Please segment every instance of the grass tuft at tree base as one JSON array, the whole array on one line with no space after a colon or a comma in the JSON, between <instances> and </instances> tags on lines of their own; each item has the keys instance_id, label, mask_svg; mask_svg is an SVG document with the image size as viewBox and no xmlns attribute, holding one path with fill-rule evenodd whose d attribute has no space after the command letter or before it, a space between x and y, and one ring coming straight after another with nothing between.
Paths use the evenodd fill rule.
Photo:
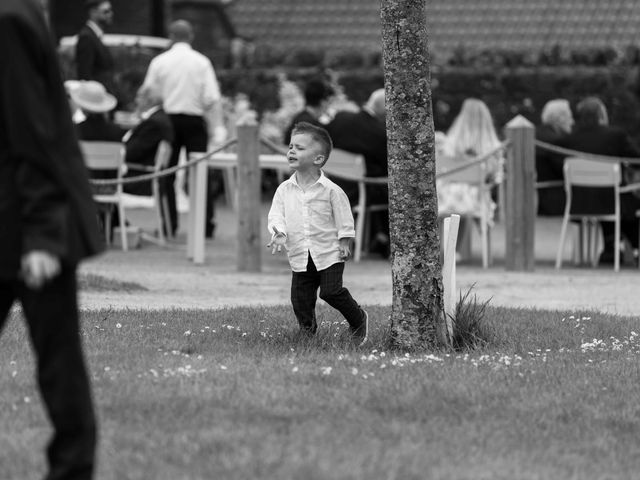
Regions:
<instances>
[{"instance_id":1,"label":"grass tuft at tree base","mask_svg":"<svg viewBox=\"0 0 640 480\"><path fill-rule=\"evenodd\" d=\"M492 343L496 337L492 327L487 321L486 316L487 308L491 300L479 301L476 295L470 297L473 287L471 287L464 293L460 292L460 296L454 314L451 318L453 326L452 348L456 351L473 350L484 347Z\"/></svg>"}]
</instances>

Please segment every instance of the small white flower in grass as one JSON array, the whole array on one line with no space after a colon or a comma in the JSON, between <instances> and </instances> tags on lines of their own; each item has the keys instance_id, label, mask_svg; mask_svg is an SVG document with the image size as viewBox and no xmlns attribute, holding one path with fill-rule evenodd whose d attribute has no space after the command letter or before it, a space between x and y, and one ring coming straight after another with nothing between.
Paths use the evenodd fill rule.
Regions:
<instances>
[{"instance_id":1,"label":"small white flower in grass","mask_svg":"<svg viewBox=\"0 0 640 480\"><path fill-rule=\"evenodd\" d=\"M379 368L382 369L386 368L386 364L382 363L384 364L381 364Z\"/></svg>"},{"instance_id":2,"label":"small white flower in grass","mask_svg":"<svg viewBox=\"0 0 640 480\"><path fill-rule=\"evenodd\" d=\"M357 375L358 373L358 369L356 367L352 367L351 371L352 375Z\"/></svg>"},{"instance_id":3,"label":"small white flower in grass","mask_svg":"<svg viewBox=\"0 0 640 480\"><path fill-rule=\"evenodd\" d=\"M223 365L220 365L220 369L223 370L227 370L227 366Z\"/></svg>"},{"instance_id":4,"label":"small white flower in grass","mask_svg":"<svg viewBox=\"0 0 640 480\"><path fill-rule=\"evenodd\" d=\"M123 326L119 323L116 323L116 328L119 329Z\"/></svg>"},{"instance_id":5,"label":"small white flower in grass","mask_svg":"<svg viewBox=\"0 0 640 480\"><path fill-rule=\"evenodd\" d=\"M105 366L104 369L105 372L108 372L112 369L108 366Z\"/></svg>"},{"instance_id":6,"label":"small white flower in grass","mask_svg":"<svg viewBox=\"0 0 640 480\"><path fill-rule=\"evenodd\" d=\"M15 378L17 375L17 371L12 371L12 375L11 373L12 378Z\"/></svg>"},{"instance_id":7,"label":"small white flower in grass","mask_svg":"<svg viewBox=\"0 0 640 480\"><path fill-rule=\"evenodd\" d=\"M166 322L162 322L161 324L162 326L166 326L167 325Z\"/></svg>"},{"instance_id":8,"label":"small white flower in grass","mask_svg":"<svg viewBox=\"0 0 640 480\"><path fill-rule=\"evenodd\" d=\"M29 403L31 402L31 398L29 396L25 396L24 399L24 403L30 404Z\"/></svg>"},{"instance_id":9,"label":"small white flower in grass","mask_svg":"<svg viewBox=\"0 0 640 480\"><path fill-rule=\"evenodd\" d=\"M190 336L192 332L190 331L192 330L188 330L184 332L184 336Z\"/></svg>"},{"instance_id":10,"label":"small white flower in grass","mask_svg":"<svg viewBox=\"0 0 640 480\"><path fill-rule=\"evenodd\" d=\"M199 360L203 359L203 356L202 355L198 355L196 358Z\"/></svg>"},{"instance_id":11,"label":"small white flower in grass","mask_svg":"<svg viewBox=\"0 0 640 480\"><path fill-rule=\"evenodd\" d=\"M154 369L150 369L149 371L152 375L152 376L157 378L159 376L158 372Z\"/></svg>"},{"instance_id":12,"label":"small white flower in grass","mask_svg":"<svg viewBox=\"0 0 640 480\"><path fill-rule=\"evenodd\" d=\"M299 371L299 368L296 366L295 365L292 369L292 372L295 373Z\"/></svg>"},{"instance_id":13,"label":"small white flower in grass","mask_svg":"<svg viewBox=\"0 0 640 480\"><path fill-rule=\"evenodd\" d=\"M332 367L328 366L326 367L321 367L321 373L324 375L330 375L332 371Z\"/></svg>"}]
</instances>

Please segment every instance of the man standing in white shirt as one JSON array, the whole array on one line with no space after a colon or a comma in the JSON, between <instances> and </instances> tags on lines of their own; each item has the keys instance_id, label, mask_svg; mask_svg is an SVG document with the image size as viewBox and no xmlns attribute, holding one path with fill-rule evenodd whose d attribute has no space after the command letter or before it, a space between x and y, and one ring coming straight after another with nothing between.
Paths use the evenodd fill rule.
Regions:
<instances>
[{"instance_id":1,"label":"man standing in white shirt","mask_svg":"<svg viewBox=\"0 0 640 480\"><path fill-rule=\"evenodd\" d=\"M179 158L180 150L184 147L188 153L207 151L209 136L217 143L225 139L226 133L223 122L220 90L211 61L191 47L194 36L191 24L184 20L176 20L169 27L169 36L172 41L171 48L153 59L149 66L143 86L157 90L162 98L164 111L169 115L174 129L174 139L169 167L177 165ZM175 235L178 227L178 219L174 184L176 175L165 176L163 183L167 195L172 231L167 233ZM213 175L210 171L207 192L207 210L205 232L208 238L213 237L214 223L214 193L212 186Z\"/></svg>"}]
</instances>

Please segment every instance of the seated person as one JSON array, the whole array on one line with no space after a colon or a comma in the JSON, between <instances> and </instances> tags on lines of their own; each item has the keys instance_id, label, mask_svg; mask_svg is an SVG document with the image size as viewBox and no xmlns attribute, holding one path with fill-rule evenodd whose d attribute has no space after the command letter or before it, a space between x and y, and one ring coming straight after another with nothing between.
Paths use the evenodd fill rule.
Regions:
<instances>
[{"instance_id":1,"label":"seated person","mask_svg":"<svg viewBox=\"0 0 640 480\"><path fill-rule=\"evenodd\" d=\"M338 148L347 151L363 155L366 167L366 176L371 177L384 177L388 176L387 165L387 138L385 121L386 115L384 89L378 89L371 94L366 104L357 112L342 111L337 113L333 119L326 127L332 139L334 148ZM371 226L370 251L377 253L386 258L389 254L389 222L388 211L373 212L371 216ZM367 204L388 204L388 185L367 185ZM358 203L358 191L356 183L337 178L333 180L346 192L352 206Z\"/></svg>"},{"instance_id":2,"label":"seated person","mask_svg":"<svg viewBox=\"0 0 640 480\"><path fill-rule=\"evenodd\" d=\"M73 114L77 121L76 125L79 139L87 141L121 141L126 131L109 120L108 113L114 109L117 103L116 98L107 92L103 85L95 81L67 82L69 96L80 112Z\"/></svg>"},{"instance_id":3,"label":"seated person","mask_svg":"<svg viewBox=\"0 0 640 480\"><path fill-rule=\"evenodd\" d=\"M629 136L619 127L610 126L606 107L598 97L588 97L576 105L575 126L572 133L557 142L559 146L577 151L608 156L636 158L640 157L640 151L632 142ZM636 211L640 209L640 198L630 192L621 195L621 235L626 238L634 249L638 249L638 219L635 215ZM596 212L604 206L609 211L606 205L610 202L608 193L590 189L588 197L584 195L580 197L582 204L575 206L580 210ZM601 222L604 241L604 249L600 257L600 263L613 263L614 253L614 222ZM623 179L630 176L637 170L622 164ZM573 187L577 189L582 187Z\"/></svg>"},{"instance_id":4,"label":"seated person","mask_svg":"<svg viewBox=\"0 0 640 480\"><path fill-rule=\"evenodd\" d=\"M108 114L116 107L117 101L115 97L106 91L103 85L95 81L70 81L65 83L71 101L77 109L73 115L79 140L89 141L121 142L126 131L109 120ZM118 211L111 205L99 204L99 221L104 228L106 212L112 211L111 231L109 235L113 236L113 230L119 223ZM110 179L115 178L115 173L111 171L101 171L89 170L90 179ZM92 185L93 194L114 194L116 187L112 185Z\"/></svg>"},{"instance_id":5,"label":"seated person","mask_svg":"<svg viewBox=\"0 0 640 480\"><path fill-rule=\"evenodd\" d=\"M289 144L291 133L295 124L302 122L306 122L313 125L322 126L321 118L325 113L329 102L334 93L333 89L327 82L322 79L311 79L305 86L304 91L305 105L304 109L295 115L289 125L284 134L284 141L287 146Z\"/></svg>"},{"instance_id":6,"label":"seated person","mask_svg":"<svg viewBox=\"0 0 640 480\"><path fill-rule=\"evenodd\" d=\"M127 165L127 172L125 177L133 177L144 174L148 174L150 170L139 167L154 167L157 149L160 142L164 140L171 143L174 137L173 127L169 118L162 108L162 98L150 88L144 87L138 90L136 97L137 111L141 120L137 126L125 134L124 139L126 150L125 160ZM125 192L130 194L152 196L151 180L145 182L125 183L123 187Z\"/></svg>"},{"instance_id":7,"label":"seated person","mask_svg":"<svg viewBox=\"0 0 640 480\"><path fill-rule=\"evenodd\" d=\"M541 124L536 129L536 139L554 145L571 132L574 122L569 102L563 99L555 99L546 103L541 114ZM537 182L564 181L563 168L564 160L563 156L543 148L536 148L535 155ZM545 216L563 216L566 199L564 185L554 187L546 187L538 189L538 215Z\"/></svg>"}]
</instances>

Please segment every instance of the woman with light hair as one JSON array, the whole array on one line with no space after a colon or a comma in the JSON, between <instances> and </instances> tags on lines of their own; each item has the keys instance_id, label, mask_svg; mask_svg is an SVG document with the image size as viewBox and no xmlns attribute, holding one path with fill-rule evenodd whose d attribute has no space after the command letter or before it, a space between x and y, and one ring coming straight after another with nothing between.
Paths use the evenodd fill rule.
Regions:
<instances>
[{"instance_id":1,"label":"woman with light hair","mask_svg":"<svg viewBox=\"0 0 640 480\"><path fill-rule=\"evenodd\" d=\"M571 132L574 124L573 114L568 100L564 99L554 99L547 102L544 106L541 113L541 124L536 129L536 140L555 145ZM564 157L549 150L541 147L537 147L535 156L536 166L537 182L563 181L563 169ZM558 216L563 215L566 197L563 185L538 188L538 205L537 210L539 216Z\"/></svg>"},{"instance_id":2,"label":"woman with light hair","mask_svg":"<svg viewBox=\"0 0 640 480\"><path fill-rule=\"evenodd\" d=\"M449 157L448 164L459 162L461 164L474 160L495 151L501 144L494 126L493 119L487 105L479 99L473 98L467 98L463 103L460 111L446 134L446 139L442 140L442 147L436 155L436 162L439 156ZM457 213L463 215L472 215L478 218L482 216L482 209L488 209L488 221L492 224L496 204L488 193L482 194L477 185L452 181L447 181L446 177L437 181L437 186L439 213L443 215L451 213ZM486 160L486 179L489 184L497 185L502 181L504 160L504 154L503 150L498 150ZM465 256L470 253L469 232L466 221L460 223L461 252L465 251Z\"/></svg>"}]
</instances>

